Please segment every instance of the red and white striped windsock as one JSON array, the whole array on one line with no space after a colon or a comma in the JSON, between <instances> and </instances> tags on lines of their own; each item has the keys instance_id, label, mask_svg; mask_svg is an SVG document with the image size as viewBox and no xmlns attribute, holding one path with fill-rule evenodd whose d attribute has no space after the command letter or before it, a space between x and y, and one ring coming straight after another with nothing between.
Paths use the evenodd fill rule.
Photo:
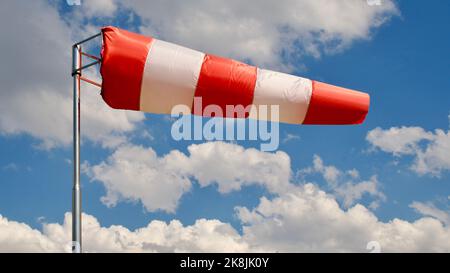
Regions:
<instances>
[{"instance_id":1,"label":"red and white striped windsock","mask_svg":"<svg viewBox=\"0 0 450 273\"><path fill-rule=\"evenodd\" d=\"M254 109L262 105L279 105L279 122L295 124L359 124L363 122L368 111L370 99L368 94L339 87L283 73L262 69L230 59L207 54L150 37L144 36L109 26L102 29L103 37L101 72L102 78L102 96L108 105L114 108L143 111L154 113L170 114L175 105L187 105L193 114L198 114L192 105L195 97L202 97L202 110L209 105L216 105L222 108L223 117L231 117L226 110L227 105L247 107L246 117L255 118L252 113L258 113ZM203 111L199 113L207 116Z\"/></svg>"}]
</instances>

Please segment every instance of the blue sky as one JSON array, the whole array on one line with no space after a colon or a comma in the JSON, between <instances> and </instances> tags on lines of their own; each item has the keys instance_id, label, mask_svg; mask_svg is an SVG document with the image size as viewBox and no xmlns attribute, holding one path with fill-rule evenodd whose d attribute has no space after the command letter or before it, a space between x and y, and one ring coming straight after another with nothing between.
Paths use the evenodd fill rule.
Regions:
<instances>
[{"instance_id":1,"label":"blue sky","mask_svg":"<svg viewBox=\"0 0 450 273\"><path fill-rule=\"evenodd\" d=\"M356 169L360 176L351 181L355 185L374 176L377 180L376 193L367 193L353 201L350 207L360 203L381 221L387 223L396 218L412 223L420 218L429 217L441 222L443 231L449 232L448 223L440 216L449 217L450 136L448 136L450 120L450 59L447 52L450 47L449 18L450 5L449 1L395 1L396 11L384 11L388 20L380 26L372 25L368 34L348 34L343 30L330 30L341 47L333 48L332 42L315 41L320 56L310 53L301 41L289 44L289 49L299 54L283 54L275 59L261 59L251 55L235 56L232 51L229 56L279 69L285 64L290 64L289 73L367 92L371 95L370 111L364 124L357 126L300 126L280 124L280 150L289 155L292 174L290 182L296 185L303 185L309 182L334 197L344 211L348 209L319 169L311 171L314 155L318 156L326 166L333 166L341 172ZM0 190L0 215L12 221L21 222L42 232L44 223L62 223L66 212L70 211L72 175L70 133L67 141L60 141L52 148L37 147L49 136L27 128L28 117L23 126L13 130L6 126L7 121L0 119ZM277 194L260 185L253 184L229 193L220 193L216 182L202 188L191 176L191 189L181 195L175 212L146 210L141 201L118 200L113 208L107 206L100 200L106 193L105 185L85 173L82 177L83 212L95 216L102 226L121 225L131 230L144 227L153 220L170 221L177 218L186 226L194 225L197 219L215 219L228 224L242 234L242 219L236 215L235 207L245 207L250 210L258 206L261 197L276 198ZM149 32L153 29L162 39L170 39L176 32L167 27L155 27L165 22L141 17L145 11L131 5L105 1L114 6L108 15L108 7L101 11L82 2L82 6L69 6L62 1L44 2L42 11L59 14L61 25L72 30L71 39L61 44L69 51L71 42L92 32L101 25L112 24L135 31ZM202 141L175 141L170 137L171 121L162 115L146 114L132 122L134 128L117 134L126 136L126 144L153 149L160 158L176 149L188 156L188 146L195 144L202 145ZM94 136L83 139L81 158L92 167L104 161L120 147L105 148L101 143L93 141ZM234 145L250 148L258 148L260 143L253 141L237 141ZM60 80L68 83L68 89L62 91L69 100L71 79L67 70ZM226 51L207 43L201 50L221 53ZM450 250L449 246L434 248L432 244L413 250ZM40 126L48 127L51 132L58 124L47 118ZM446 137L441 141L434 138L436 129L440 129ZM368 138L369 132L380 128L375 140ZM176 42L190 46L195 42L180 39ZM0 114L5 115L9 108L0 105ZM426 167L420 168L415 165L422 158ZM9 90L1 90L2 98L9 96ZM369 208L373 201L379 201L378 208ZM1 62L1 71L8 69L7 63ZM299 33L299 39L311 38L303 33ZM395 131L398 143L389 136ZM297 136L283 143L287 135ZM28 77L19 67L18 72L23 77ZM342 174L342 184L347 181L346 174ZM49 117L63 115L55 111ZM342 250L355 250L343 245ZM273 47L280 43L275 37ZM178 10L173 16L184 14ZM152 137L142 136L147 131ZM367 5L361 9L375 8ZM223 47L233 46L231 42ZM96 92L86 88L86 92Z\"/></svg>"}]
</instances>

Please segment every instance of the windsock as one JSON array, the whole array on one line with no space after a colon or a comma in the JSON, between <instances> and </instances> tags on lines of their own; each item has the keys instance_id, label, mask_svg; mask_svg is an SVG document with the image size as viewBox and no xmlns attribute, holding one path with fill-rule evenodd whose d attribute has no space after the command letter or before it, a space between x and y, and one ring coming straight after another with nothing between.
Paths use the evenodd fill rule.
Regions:
<instances>
[{"instance_id":1,"label":"windsock","mask_svg":"<svg viewBox=\"0 0 450 273\"><path fill-rule=\"evenodd\" d=\"M209 105L216 105L222 109L222 117L236 117L227 110L227 106L240 106L246 109L245 117L258 118L255 114L259 106L278 105L279 113L278 122L294 124L327 124L331 125L348 124L359 124L363 122L368 112L370 98L368 94L300 77L259 68L230 59L204 53L164 41L109 26L102 29L103 41L101 65L102 85L101 95L107 104L113 108L164 114L170 114L175 105L187 105L192 113L210 117L212 115L203 110ZM193 98L201 98L201 111L196 111Z\"/></svg>"}]
</instances>

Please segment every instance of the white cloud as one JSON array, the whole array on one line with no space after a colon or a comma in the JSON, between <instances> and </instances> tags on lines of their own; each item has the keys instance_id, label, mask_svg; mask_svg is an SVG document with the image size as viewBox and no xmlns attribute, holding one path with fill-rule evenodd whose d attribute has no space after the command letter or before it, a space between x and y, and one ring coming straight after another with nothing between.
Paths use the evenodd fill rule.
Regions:
<instances>
[{"instance_id":1,"label":"white cloud","mask_svg":"<svg viewBox=\"0 0 450 273\"><path fill-rule=\"evenodd\" d=\"M82 12L88 17L108 17L114 15L118 8L117 4L115 0L96 0L92 1L83 1L82 6L81 4L82 10Z\"/></svg>"},{"instance_id":2,"label":"white cloud","mask_svg":"<svg viewBox=\"0 0 450 273\"><path fill-rule=\"evenodd\" d=\"M196 179L202 188L211 185L217 185L219 192L226 193L240 189L244 186L255 184L263 186L273 193L279 193L289 189L290 169L290 157L283 152L266 153L253 149L245 149L238 145L221 142L211 142L197 145L190 145L188 148L189 156L177 150L173 150L167 155L159 157L152 148L145 148L141 146L129 145L120 146L106 161L93 166L85 164L83 170L92 180L101 181L107 190L107 194L101 200L110 207L116 205L118 201L141 201L143 205L148 211L163 210L169 212L174 212L182 195L190 190L191 184L190 179Z\"/></svg>"},{"instance_id":3,"label":"white cloud","mask_svg":"<svg viewBox=\"0 0 450 273\"><path fill-rule=\"evenodd\" d=\"M290 141L299 140L302 138L298 135L287 133L284 138L283 137L282 143L286 143Z\"/></svg>"},{"instance_id":4,"label":"white cloud","mask_svg":"<svg viewBox=\"0 0 450 273\"><path fill-rule=\"evenodd\" d=\"M20 168L19 167L16 163L12 162L10 163L9 163L1 167L3 168L0 168L4 171L12 171L16 172L19 171Z\"/></svg>"},{"instance_id":5,"label":"white cloud","mask_svg":"<svg viewBox=\"0 0 450 273\"><path fill-rule=\"evenodd\" d=\"M83 228L84 250L88 252L256 252L264 251L273 252L366 252L366 244L371 241L379 242L382 252L450 252L450 228L437 219L424 217L412 222L396 219L383 223L370 211L363 206L358 204L346 210L341 209L335 199L312 184L298 186L272 199L262 197L259 204L254 208L236 207L236 216L244 225L242 235L229 224L213 219L197 219L193 225L185 226L176 219L166 223L155 219L146 226L132 231L125 227L118 225L103 227L94 216L83 214ZM32 229L28 225L9 220L0 216L0 252L32 252L39 251L54 252L68 251L70 247L71 215L66 213L63 224L53 223L44 223L42 232Z\"/></svg>"},{"instance_id":6,"label":"white cloud","mask_svg":"<svg viewBox=\"0 0 450 273\"><path fill-rule=\"evenodd\" d=\"M249 250L247 245L236 230L231 225L215 220L198 219L192 226L184 226L177 220L173 220L168 223L162 221L154 220L144 227L131 231L125 227L118 225L103 227L94 216L83 214L83 249L87 252L226 252L245 252ZM63 224L53 223L44 223L42 232L31 228L26 224L8 220L0 215L0 252L69 252L71 245L71 214L66 212Z\"/></svg>"},{"instance_id":7,"label":"white cloud","mask_svg":"<svg viewBox=\"0 0 450 273\"><path fill-rule=\"evenodd\" d=\"M168 162L175 168L195 178L202 187L214 184L217 184L219 192L226 193L236 190L240 190L244 186L255 184L263 186L273 193L279 193L289 189L289 183L291 175L290 162L290 158L285 152L279 151L274 153L262 152L253 148L246 149L239 145L222 142L209 142L202 144L189 146L188 151L190 155L187 157L178 152L171 152L172 156L168 158Z\"/></svg>"},{"instance_id":8,"label":"white cloud","mask_svg":"<svg viewBox=\"0 0 450 273\"><path fill-rule=\"evenodd\" d=\"M353 205L365 195L369 195L374 199L370 205L370 208L375 209L379 206L379 201L385 201L386 197L380 188L380 184L376 175L371 176L368 180L360 180L359 172L355 169L343 171L332 165L325 165L322 159L318 155L314 155L313 160L313 166L303 169L298 171L298 175L303 179L308 175L316 173L322 175L330 190L338 199L342 201L343 206L347 208Z\"/></svg>"},{"instance_id":9,"label":"white cloud","mask_svg":"<svg viewBox=\"0 0 450 273\"><path fill-rule=\"evenodd\" d=\"M379 6L370 6L364 1L343 0L339 1L315 0L291 0L280 2L268 0L238 1L201 0L193 1L159 0L150 1L128 0L122 1L123 5L131 7L143 20L142 32L151 35L156 35L166 40L178 43L200 50L242 60L250 60L259 65L268 66L272 68L280 68L291 63L283 64L282 54L294 55L308 54L318 57L324 52L329 53L341 50L351 45L353 41L370 38L371 30L380 27L399 12L394 2L386 0Z\"/></svg>"},{"instance_id":10,"label":"white cloud","mask_svg":"<svg viewBox=\"0 0 450 273\"><path fill-rule=\"evenodd\" d=\"M419 127L393 127L386 130L380 128L376 128L368 132L366 139L371 144L373 148L377 148L385 152L391 153L398 158L405 155L414 156L414 161L410 168L420 175L429 174L433 176L440 176L442 172L450 169L450 131L446 131L441 129L437 129L433 132L427 131Z\"/></svg>"},{"instance_id":11,"label":"white cloud","mask_svg":"<svg viewBox=\"0 0 450 273\"><path fill-rule=\"evenodd\" d=\"M415 201L411 205L410 203L410 207L414 209L419 213L425 216L430 216L435 218L439 220L447 225L450 225L450 213L446 211L439 209L433 204L430 202L424 203Z\"/></svg>"},{"instance_id":12,"label":"white cloud","mask_svg":"<svg viewBox=\"0 0 450 273\"><path fill-rule=\"evenodd\" d=\"M324 165L323 160L318 155L314 155L313 160L313 167L314 168L305 170L306 172L311 171L317 172L322 174L325 180L330 184L336 184L338 179L342 174L342 172L334 166L331 165L329 166Z\"/></svg>"},{"instance_id":13,"label":"white cloud","mask_svg":"<svg viewBox=\"0 0 450 273\"><path fill-rule=\"evenodd\" d=\"M60 16L56 8L47 1L40 0L27 2L23 1L0 1L0 31L2 35L0 42L1 51L0 78L2 85L0 89L0 134L12 135L26 133L40 140L39 147L46 148L68 145L72 140L72 81L70 75L71 52L70 48L74 41L73 36L79 35L78 27L70 28ZM84 87L81 95L82 99L82 133L87 139L102 143L105 147L120 143L124 133L130 132L144 118L143 113L118 111L109 109L99 96L98 91L90 87Z\"/></svg>"},{"instance_id":14,"label":"white cloud","mask_svg":"<svg viewBox=\"0 0 450 273\"><path fill-rule=\"evenodd\" d=\"M372 176L369 180L356 183L352 182L347 182L339 186L334 189L336 196L342 198L344 207L349 207L355 203L355 201L359 200L366 194L374 197L379 199L370 204L371 208L375 209L379 206L379 201L385 201L386 199L385 195L381 191L379 188L380 186L377 176Z\"/></svg>"},{"instance_id":15,"label":"white cloud","mask_svg":"<svg viewBox=\"0 0 450 273\"><path fill-rule=\"evenodd\" d=\"M439 221L431 218L422 218L413 222L409 222L398 219L394 219L388 222L382 222L371 212L363 206L358 204L345 211L341 209L335 199L311 184L306 184L293 191L270 200L263 197L257 207L251 210L244 208L237 208L238 216L245 224L243 237L250 246L272 251L274 250L291 252L346 251L365 252L366 244L370 241L376 241L380 243L382 252L448 252L450 248L450 229Z\"/></svg>"},{"instance_id":16,"label":"white cloud","mask_svg":"<svg viewBox=\"0 0 450 273\"><path fill-rule=\"evenodd\" d=\"M427 146L424 150L418 150L416 160L413 166L412 165L413 170L420 174L425 174L429 173L433 175L439 176L442 171L450 170L450 131L436 130L432 140Z\"/></svg>"},{"instance_id":17,"label":"white cloud","mask_svg":"<svg viewBox=\"0 0 450 273\"><path fill-rule=\"evenodd\" d=\"M373 146L378 148L385 152L393 153L394 155L399 156L405 154L410 155L416 153L419 143L426 140L432 140L433 134L424 130L423 128L419 127L392 127L386 131L378 127L370 131L369 131L366 138Z\"/></svg>"},{"instance_id":18,"label":"white cloud","mask_svg":"<svg viewBox=\"0 0 450 273\"><path fill-rule=\"evenodd\" d=\"M348 170L347 173L351 177L355 179L359 178L360 176L359 172L355 169L350 169L352 170Z\"/></svg>"},{"instance_id":19,"label":"white cloud","mask_svg":"<svg viewBox=\"0 0 450 273\"><path fill-rule=\"evenodd\" d=\"M101 182L107 190L106 196L102 197L102 202L109 206L114 206L120 201L141 202L146 210L150 211L163 210L169 212L175 212L181 197L190 190L192 181L197 181L201 187L216 186L219 192L223 194L239 190L243 187L254 185L259 185L274 194L280 194L291 191L293 187L290 157L284 152L280 151L273 153L262 152L253 148L246 149L239 145L222 142L210 142L201 144L193 144L187 147L188 155L175 149L163 156L158 156L152 148L128 144L120 146L107 160L94 165L85 162L82 170L93 180ZM381 201L385 201L386 197L381 190L379 181L375 175L366 180L360 180L358 170L341 171L334 166L325 165L320 157L315 155L313 161L313 166L299 171L298 175L303 176L315 173L321 174L328 185L328 190L334 194L347 209L365 196L369 196L373 199L370 207L376 209Z\"/></svg>"},{"instance_id":20,"label":"white cloud","mask_svg":"<svg viewBox=\"0 0 450 273\"><path fill-rule=\"evenodd\" d=\"M141 201L144 207L149 211L164 210L168 212L174 212L183 193L190 190L191 184L189 180L184 174L177 171L173 168L167 162L169 155L165 157L159 158L153 149L136 146L126 145L118 148L106 161L94 166L85 165L83 169L88 175L93 180L101 181L107 190L106 196L102 197L102 202L109 206L115 206L119 200L123 200L136 202Z\"/></svg>"},{"instance_id":21,"label":"white cloud","mask_svg":"<svg viewBox=\"0 0 450 273\"><path fill-rule=\"evenodd\" d=\"M61 245L55 242L48 237L37 230L33 229L26 224L8 220L0 215L0 252L56 252L63 251Z\"/></svg>"}]
</instances>

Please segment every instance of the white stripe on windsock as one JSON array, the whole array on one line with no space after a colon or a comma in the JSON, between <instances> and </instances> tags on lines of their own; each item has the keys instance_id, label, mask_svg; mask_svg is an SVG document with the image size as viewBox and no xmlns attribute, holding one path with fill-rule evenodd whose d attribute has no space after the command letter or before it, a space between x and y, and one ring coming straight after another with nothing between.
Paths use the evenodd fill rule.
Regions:
<instances>
[{"instance_id":1,"label":"white stripe on windsock","mask_svg":"<svg viewBox=\"0 0 450 273\"><path fill-rule=\"evenodd\" d=\"M252 109L250 113L250 118L266 120L266 115L268 120L270 120L272 115L270 111L270 105L279 105L279 121L294 124L301 124L303 121L306 115L312 92L312 81L308 79L303 78L287 74L258 68ZM267 114L258 116L260 106L267 107Z\"/></svg>"},{"instance_id":2,"label":"white stripe on windsock","mask_svg":"<svg viewBox=\"0 0 450 273\"><path fill-rule=\"evenodd\" d=\"M191 108L200 72L205 54L201 52L160 40L154 39L150 47L145 66L142 79L142 85L140 95L140 110L156 113L170 114L173 107L177 105L185 105Z\"/></svg>"}]
</instances>

